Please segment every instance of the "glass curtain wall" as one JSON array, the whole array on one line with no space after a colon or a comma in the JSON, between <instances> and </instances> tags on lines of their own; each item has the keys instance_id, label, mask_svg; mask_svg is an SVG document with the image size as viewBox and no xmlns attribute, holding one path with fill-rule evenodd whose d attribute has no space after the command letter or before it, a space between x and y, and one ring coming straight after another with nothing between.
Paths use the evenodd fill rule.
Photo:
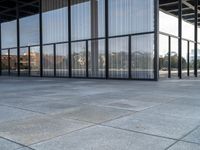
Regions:
<instances>
[{"instance_id":1,"label":"glass curtain wall","mask_svg":"<svg viewBox=\"0 0 200 150\"><path fill-rule=\"evenodd\" d=\"M18 71L17 64L17 29L17 24L16 20L12 21L8 21L3 23L1 23L1 37L2 57L1 55L2 61L1 65L2 69L2 74L5 75L17 75L17 69Z\"/></svg>"},{"instance_id":2,"label":"glass curtain wall","mask_svg":"<svg viewBox=\"0 0 200 150\"><path fill-rule=\"evenodd\" d=\"M114 78L128 78L128 68L132 68L132 78L139 79L153 79L154 77L153 73L154 59L153 55L154 53L154 36L150 35L146 35L136 36L133 35L131 38L132 51L131 66L129 66L128 59L128 52L130 43L128 43L128 37L122 37L115 39L109 39L109 77ZM109 36L125 36L128 34L133 34L150 32L154 32L154 0L109 0Z\"/></svg>"},{"instance_id":3,"label":"glass curtain wall","mask_svg":"<svg viewBox=\"0 0 200 150\"><path fill-rule=\"evenodd\" d=\"M19 55L20 53L20 75L25 76L31 75L38 76L40 75L40 69L34 70L36 68L40 68L40 64L36 62L31 62L40 59L40 54L34 54L34 51L30 51L30 50L32 46L37 46L39 49L40 40L40 36L39 17L39 0L36 0L34 4L34 5L31 3L24 6L20 6L19 11L19 16L20 16L19 20L19 24L20 50ZM26 9L29 8L33 8L29 10ZM38 57L39 58L34 58L34 57ZM34 66L34 65L38 65L39 66Z\"/></svg>"},{"instance_id":4,"label":"glass curtain wall","mask_svg":"<svg viewBox=\"0 0 200 150\"><path fill-rule=\"evenodd\" d=\"M68 42L68 1L66 0L42 0L42 26L43 46L43 72L44 76L68 76L68 68L69 70L68 63L69 59L68 58L68 47L66 43Z\"/></svg>"},{"instance_id":5,"label":"glass curtain wall","mask_svg":"<svg viewBox=\"0 0 200 150\"><path fill-rule=\"evenodd\" d=\"M105 0L87 0L89 1L81 0L71 0L71 35L72 41L84 40L82 41L84 42L73 42L72 47L71 57L72 61L72 76L77 77L86 77L86 65L88 65L88 71L89 77L104 77L105 75L105 63L101 60L106 58L105 57L105 43L100 40L84 41L87 39L94 39L102 37L105 37ZM90 64L86 64L86 42L88 42L88 59L88 63Z\"/></svg>"},{"instance_id":6,"label":"glass curtain wall","mask_svg":"<svg viewBox=\"0 0 200 150\"><path fill-rule=\"evenodd\" d=\"M159 47L159 70L160 78L166 78L168 77L169 63L169 37L164 35L159 35L159 39L160 43L164 43L162 44L160 44Z\"/></svg>"}]
</instances>

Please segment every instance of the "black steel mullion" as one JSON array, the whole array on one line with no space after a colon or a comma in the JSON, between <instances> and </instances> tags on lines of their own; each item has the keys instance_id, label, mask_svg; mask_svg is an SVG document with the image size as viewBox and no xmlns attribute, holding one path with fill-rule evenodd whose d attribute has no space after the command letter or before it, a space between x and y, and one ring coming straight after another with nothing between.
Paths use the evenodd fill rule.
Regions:
<instances>
[{"instance_id":1,"label":"black steel mullion","mask_svg":"<svg viewBox=\"0 0 200 150\"><path fill-rule=\"evenodd\" d=\"M1 31L1 22L0 24L0 77L2 74L2 44Z\"/></svg>"},{"instance_id":2,"label":"black steel mullion","mask_svg":"<svg viewBox=\"0 0 200 150\"><path fill-rule=\"evenodd\" d=\"M43 74L43 39L42 24L42 0L40 0L39 15L39 22L40 26L39 24L40 28L40 75L42 78Z\"/></svg>"},{"instance_id":3,"label":"black steel mullion","mask_svg":"<svg viewBox=\"0 0 200 150\"><path fill-rule=\"evenodd\" d=\"M19 1L17 0L16 3L16 11L17 25L17 71L18 69L17 73L19 77L20 75L20 30L19 15Z\"/></svg>"},{"instance_id":4,"label":"black steel mullion","mask_svg":"<svg viewBox=\"0 0 200 150\"><path fill-rule=\"evenodd\" d=\"M189 54L190 50L190 43L191 42L187 41L187 75L189 78L190 74L190 52Z\"/></svg>"},{"instance_id":5,"label":"black steel mullion","mask_svg":"<svg viewBox=\"0 0 200 150\"><path fill-rule=\"evenodd\" d=\"M53 47L53 54L54 56L53 55L54 59L54 77L56 77L56 44L54 44Z\"/></svg>"},{"instance_id":6,"label":"black steel mullion","mask_svg":"<svg viewBox=\"0 0 200 150\"><path fill-rule=\"evenodd\" d=\"M169 35L169 41L168 39L169 44L168 42L169 45L168 46L169 50L168 55L168 78L171 78L171 38Z\"/></svg>"},{"instance_id":7,"label":"black steel mullion","mask_svg":"<svg viewBox=\"0 0 200 150\"><path fill-rule=\"evenodd\" d=\"M8 49L8 74L10 77L10 49Z\"/></svg>"},{"instance_id":8,"label":"black steel mullion","mask_svg":"<svg viewBox=\"0 0 200 150\"><path fill-rule=\"evenodd\" d=\"M109 77L109 38L108 40L109 34L109 19L108 14L109 16L109 8L108 4L109 6L108 0L105 0L105 56L106 54L105 59L106 57L105 62L105 67L106 79L110 78Z\"/></svg>"},{"instance_id":9,"label":"black steel mullion","mask_svg":"<svg viewBox=\"0 0 200 150\"><path fill-rule=\"evenodd\" d=\"M129 53L128 51L129 55L129 59L128 57L129 65L129 79L133 78L132 77L132 39L131 41L132 37L130 35L129 38L128 42L130 43L128 43L129 47Z\"/></svg>"},{"instance_id":10,"label":"black steel mullion","mask_svg":"<svg viewBox=\"0 0 200 150\"><path fill-rule=\"evenodd\" d=\"M72 70L71 55L71 0L68 0L68 60L69 64L68 62L69 66L69 78L73 77L72 76Z\"/></svg>"},{"instance_id":11,"label":"black steel mullion","mask_svg":"<svg viewBox=\"0 0 200 150\"><path fill-rule=\"evenodd\" d=\"M195 42L194 47L194 74L196 78L198 76L197 69L197 62L198 48L198 0L195 0L195 20L194 25L195 23L194 27L195 25L194 30L195 34L194 32L195 36L194 34L195 37L194 38Z\"/></svg>"},{"instance_id":12,"label":"black steel mullion","mask_svg":"<svg viewBox=\"0 0 200 150\"><path fill-rule=\"evenodd\" d=\"M89 67L89 62L88 57L89 59L88 54L88 39L85 44L86 44L86 78L90 77L89 76L89 69L88 71Z\"/></svg>"},{"instance_id":13,"label":"black steel mullion","mask_svg":"<svg viewBox=\"0 0 200 150\"><path fill-rule=\"evenodd\" d=\"M29 72L29 76L31 76L31 58L30 49L30 45L28 48L28 64Z\"/></svg>"},{"instance_id":14,"label":"black steel mullion","mask_svg":"<svg viewBox=\"0 0 200 150\"><path fill-rule=\"evenodd\" d=\"M159 80L159 0L154 0L154 80L157 81Z\"/></svg>"},{"instance_id":15,"label":"black steel mullion","mask_svg":"<svg viewBox=\"0 0 200 150\"><path fill-rule=\"evenodd\" d=\"M182 0L179 0L178 5L178 33L179 37L178 42L178 76L181 80L182 76Z\"/></svg>"}]
</instances>

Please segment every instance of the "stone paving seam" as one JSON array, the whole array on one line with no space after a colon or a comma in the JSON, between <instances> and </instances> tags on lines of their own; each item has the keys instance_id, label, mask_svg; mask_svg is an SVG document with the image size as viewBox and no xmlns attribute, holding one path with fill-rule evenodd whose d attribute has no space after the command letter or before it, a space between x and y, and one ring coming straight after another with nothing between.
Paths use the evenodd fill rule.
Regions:
<instances>
[{"instance_id":1,"label":"stone paving seam","mask_svg":"<svg viewBox=\"0 0 200 150\"><path fill-rule=\"evenodd\" d=\"M6 107L13 108L17 109L31 112L45 115L46 113L41 112L37 111L35 111L31 110L18 107L14 106L7 105L3 104L0 104L0 106L5 106Z\"/></svg>"},{"instance_id":2,"label":"stone paving seam","mask_svg":"<svg viewBox=\"0 0 200 150\"><path fill-rule=\"evenodd\" d=\"M42 140L38 142L27 145L30 146L30 147L36 144L38 144L51 140L55 138L61 137L72 133L86 129L88 129L88 128L97 126L98 125L94 124L92 125L78 129L73 131L62 134L58 135L48 139Z\"/></svg>"},{"instance_id":3,"label":"stone paving seam","mask_svg":"<svg viewBox=\"0 0 200 150\"><path fill-rule=\"evenodd\" d=\"M26 147L30 148L28 146L21 143L19 143L10 139L0 136L0 138L8 141L12 143L14 143L22 147L19 147L21 148L17 148L20 149L24 147ZM34 150L34 149L33 148L33 150Z\"/></svg>"}]
</instances>

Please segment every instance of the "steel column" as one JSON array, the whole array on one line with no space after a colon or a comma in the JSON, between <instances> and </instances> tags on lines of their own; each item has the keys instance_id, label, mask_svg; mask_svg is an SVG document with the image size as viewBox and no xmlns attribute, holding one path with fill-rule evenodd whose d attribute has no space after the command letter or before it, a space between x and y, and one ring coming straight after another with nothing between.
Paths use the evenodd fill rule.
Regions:
<instances>
[{"instance_id":1,"label":"steel column","mask_svg":"<svg viewBox=\"0 0 200 150\"><path fill-rule=\"evenodd\" d=\"M31 76L31 55L30 51L31 53L30 49L30 45L28 48L28 60L29 72L29 76Z\"/></svg>"},{"instance_id":2,"label":"steel column","mask_svg":"<svg viewBox=\"0 0 200 150\"><path fill-rule=\"evenodd\" d=\"M129 65L129 79L133 78L132 77L132 38L133 37L129 36L129 44L128 44L129 46L128 50L129 48L129 59L128 57Z\"/></svg>"},{"instance_id":3,"label":"steel column","mask_svg":"<svg viewBox=\"0 0 200 150\"><path fill-rule=\"evenodd\" d=\"M189 54L190 48L190 42L188 40L187 45L187 75L189 78L190 74L190 52Z\"/></svg>"},{"instance_id":4,"label":"steel column","mask_svg":"<svg viewBox=\"0 0 200 150\"><path fill-rule=\"evenodd\" d=\"M20 29L19 14L19 1L17 0L16 3L16 11L17 25L17 71L18 69L17 73L19 77L20 75Z\"/></svg>"},{"instance_id":5,"label":"steel column","mask_svg":"<svg viewBox=\"0 0 200 150\"><path fill-rule=\"evenodd\" d=\"M105 56L106 54L105 59L106 57L105 62L105 67L106 79L110 78L109 77L109 38L108 40L109 34L109 14L108 10L109 8L108 4L109 6L108 0L105 0L105 50L106 48L105 52Z\"/></svg>"},{"instance_id":6,"label":"steel column","mask_svg":"<svg viewBox=\"0 0 200 150\"><path fill-rule=\"evenodd\" d=\"M88 39L85 44L86 44L86 78L90 77L89 76L89 68L88 70L89 66L89 62L88 57L89 59L88 53L89 55L88 48L89 48L88 45Z\"/></svg>"},{"instance_id":7,"label":"steel column","mask_svg":"<svg viewBox=\"0 0 200 150\"><path fill-rule=\"evenodd\" d=\"M159 2L158 0L154 0L154 80L157 81L159 80Z\"/></svg>"},{"instance_id":8,"label":"steel column","mask_svg":"<svg viewBox=\"0 0 200 150\"><path fill-rule=\"evenodd\" d=\"M72 70L71 55L71 0L68 0L68 56L69 58L68 59L69 63L68 61L69 65L69 78L73 77L72 76Z\"/></svg>"},{"instance_id":9,"label":"steel column","mask_svg":"<svg viewBox=\"0 0 200 150\"><path fill-rule=\"evenodd\" d=\"M171 78L171 38L169 35L168 39L169 37L168 42L168 46L169 50L168 55L168 78Z\"/></svg>"},{"instance_id":10,"label":"steel column","mask_svg":"<svg viewBox=\"0 0 200 150\"><path fill-rule=\"evenodd\" d=\"M2 74L2 58L1 60L2 56L2 44L1 31L1 22L0 25L0 77Z\"/></svg>"},{"instance_id":11,"label":"steel column","mask_svg":"<svg viewBox=\"0 0 200 150\"><path fill-rule=\"evenodd\" d=\"M194 25L195 23L194 27L195 25L194 29L195 27L194 32L194 37L195 35L194 40L195 40L194 47L194 74L196 78L198 76L197 69L198 69L197 62L198 48L198 42L197 44L198 40L198 0L195 0L195 20Z\"/></svg>"},{"instance_id":12,"label":"steel column","mask_svg":"<svg viewBox=\"0 0 200 150\"><path fill-rule=\"evenodd\" d=\"M178 35L179 37L178 42L178 76L181 80L182 76L182 0L179 0L178 5Z\"/></svg>"},{"instance_id":13,"label":"steel column","mask_svg":"<svg viewBox=\"0 0 200 150\"><path fill-rule=\"evenodd\" d=\"M54 77L56 77L56 44L53 44L53 51L54 65Z\"/></svg>"},{"instance_id":14,"label":"steel column","mask_svg":"<svg viewBox=\"0 0 200 150\"><path fill-rule=\"evenodd\" d=\"M40 0L39 15L39 19L40 33L40 77L44 76L43 75L43 39L42 24L42 0Z\"/></svg>"}]
</instances>

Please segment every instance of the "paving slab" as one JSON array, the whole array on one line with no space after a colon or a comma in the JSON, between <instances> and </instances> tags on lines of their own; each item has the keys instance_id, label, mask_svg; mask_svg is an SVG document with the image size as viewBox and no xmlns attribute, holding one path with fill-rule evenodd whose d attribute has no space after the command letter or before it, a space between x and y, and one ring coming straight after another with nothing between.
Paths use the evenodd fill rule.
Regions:
<instances>
[{"instance_id":1,"label":"paving slab","mask_svg":"<svg viewBox=\"0 0 200 150\"><path fill-rule=\"evenodd\" d=\"M20 109L10 107L4 106L0 106L0 123L13 120L17 120L25 118L35 116L39 114L37 113L33 112Z\"/></svg>"},{"instance_id":2,"label":"paving slab","mask_svg":"<svg viewBox=\"0 0 200 150\"><path fill-rule=\"evenodd\" d=\"M200 145L189 143L183 142L179 142L177 143L173 146L168 149L169 150L200 150Z\"/></svg>"},{"instance_id":3,"label":"paving slab","mask_svg":"<svg viewBox=\"0 0 200 150\"><path fill-rule=\"evenodd\" d=\"M95 123L100 123L117 118L123 116L127 115L132 114L135 112L133 111L123 110L121 109L111 108L99 106L89 105L83 105L79 107L75 107L74 109L67 110L62 112L63 113L56 114L60 117L63 117L68 118L75 119L79 120L84 121Z\"/></svg>"},{"instance_id":4,"label":"paving slab","mask_svg":"<svg viewBox=\"0 0 200 150\"><path fill-rule=\"evenodd\" d=\"M190 131L193 129L200 123L198 119L183 118L179 117L172 116L160 114L156 114L143 112L138 112L138 113L118 119L104 123L106 125L119 128L135 131L161 136L178 139L185 135Z\"/></svg>"},{"instance_id":5,"label":"paving slab","mask_svg":"<svg viewBox=\"0 0 200 150\"><path fill-rule=\"evenodd\" d=\"M140 134L111 128L108 127L96 126L92 127L63 136L57 138L31 146L33 148L37 150L90 150L163 150L175 141L171 140Z\"/></svg>"},{"instance_id":6,"label":"paving slab","mask_svg":"<svg viewBox=\"0 0 200 150\"><path fill-rule=\"evenodd\" d=\"M176 104L166 103L168 104L164 104L153 107L145 111L145 112L150 113L155 113L164 114L172 116L188 118L200 119L200 108L199 106L195 106L180 104Z\"/></svg>"},{"instance_id":7,"label":"paving slab","mask_svg":"<svg viewBox=\"0 0 200 150\"><path fill-rule=\"evenodd\" d=\"M191 142L199 143L200 145L200 127L198 128L192 132L183 139L184 140Z\"/></svg>"},{"instance_id":8,"label":"paving slab","mask_svg":"<svg viewBox=\"0 0 200 150\"><path fill-rule=\"evenodd\" d=\"M13 142L9 141L5 139L0 138L0 150L14 150L22 147L22 146Z\"/></svg>"},{"instance_id":9,"label":"paving slab","mask_svg":"<svg viewBox=\"0 0 200 150\"><path fill-rule=\"evenodd\" d=\"M8 122L0 124L0 136L10 139L19 143L26 145L32 144L37 142L55 137L76 130L92 125L92 124L74 120L60 118L57 116L50 116L52 117L46 116L37 116L39 117L35 117L22 120Z\"/></svg>"}]
</instances>

